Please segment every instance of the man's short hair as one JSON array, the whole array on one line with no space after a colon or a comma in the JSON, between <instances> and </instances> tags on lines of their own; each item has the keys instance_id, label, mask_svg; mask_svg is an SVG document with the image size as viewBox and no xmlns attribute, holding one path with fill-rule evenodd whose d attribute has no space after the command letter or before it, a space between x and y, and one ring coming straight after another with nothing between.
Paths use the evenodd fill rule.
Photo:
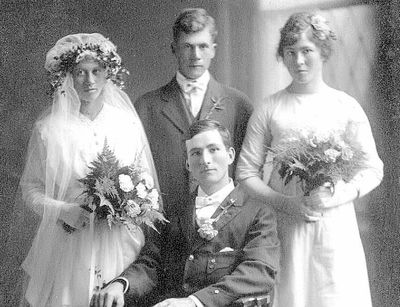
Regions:
<instances>
[{"instance_id":1,"label":"man's short hair","mask_svg":"<svg viewBox=\"0 0 400 307\"><path fill-rule=\"evenodd\" d=\"M222 125L217 121L208 119L202 119L204 120L200 120L193 122L189 129L189 135L188 140L191 139L198 134L208 131L213 130L217 130L220 134L224 144L227 149L231 147L232 147L232 143L231 136L228 129Z\"/></svg>"},{"instance_id":2,"label":"man's short hair","mask_svg":"<svg viewBox=\"0 0 400 307\"><path fill-rule=\"evenodd\" d=\"M216 24L214 18L209 15L205 9L199 8L189 8L181 11L176 20L173 27L173 38L176 43L179 38L180 33L183 32L187 34L199 32L208 27L213 40L214 41L217 34Z\"/></svg>"}]
</instances>

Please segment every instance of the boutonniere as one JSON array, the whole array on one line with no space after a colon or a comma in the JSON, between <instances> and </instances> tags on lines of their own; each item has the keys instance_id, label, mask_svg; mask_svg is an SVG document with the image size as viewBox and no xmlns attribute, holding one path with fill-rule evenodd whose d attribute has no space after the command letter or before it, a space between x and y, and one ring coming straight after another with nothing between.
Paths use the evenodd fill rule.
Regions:
<instances>
[{"instance_id":1,"label":"boutonniere","mask_svg":"<svg viewBox=\"0 0 400 307\"><path fill-rule=\"evenodd\" d=\"M214 111L214 110L219 111L224 110L225 107L224 104L223 100L228 99L230 98L226 96L224 97L217 98L215 97L211 97L211 101L213 105L212 106L210 110L208 112L205 117L205 119L208 119Z\"/></svg>"},{"instance_id":2,"label":"boutonniere","mask_svg":"<svg viewBox=\"0 0 400 307\"><path fill-rule=\"evenodd\" d=\"M219 205L222 210L216 218L212 219L208 219L201 223L200 227L198 230L200 237L209 240L211 240L218 235L218 230L214 228L214 224L226 213L231 206L235 204L236 200L234 199L229 199L226 204L226 206L223 206Z\"/></svg>"}]
</instances>

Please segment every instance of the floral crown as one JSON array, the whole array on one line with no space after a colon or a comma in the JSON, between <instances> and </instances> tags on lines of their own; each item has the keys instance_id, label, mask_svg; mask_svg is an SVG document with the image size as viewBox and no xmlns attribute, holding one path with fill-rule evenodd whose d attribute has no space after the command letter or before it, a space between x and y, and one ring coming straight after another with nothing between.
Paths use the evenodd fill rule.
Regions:
<instances>
[{"instance_id":1,"label":"floral crown","mask_svg":"<svg viewBox=\"0 0 400 307\"><path fill-rule=\"evenodd\" d=\"M330 28L327 21L322 16L318 15L313 15L310 20L310 23L311 27L316 31L313 31L313 35L318 39L323 41L326 40L336 40L336 35Z\"/></svg>"},{"instance_id":2,"label":"floral crown","mask_svg":"<svg viewBox=\"0 0 400 307\"><path fill-rule=\"evenodd\" d=\"M72 72L73 68L82 60L87 57L95 59L106 66L108 69L108 78L120 88L124 87L123 74L129 74L129 71L122 66L121 59L116 50L116 46L109 40L102 35L97 33L92 34L77 34L69 35L59 40L53 48L47 53L45 67L49 74L49 80L51 87L50 93L53 94L63 83L68 72Z\"/></svg>"}]
</instances>

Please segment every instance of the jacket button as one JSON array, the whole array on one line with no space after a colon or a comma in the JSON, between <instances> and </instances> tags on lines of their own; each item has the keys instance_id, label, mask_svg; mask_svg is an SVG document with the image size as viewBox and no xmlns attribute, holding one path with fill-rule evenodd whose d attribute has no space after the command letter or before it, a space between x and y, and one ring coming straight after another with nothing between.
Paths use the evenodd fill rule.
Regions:
<instances>
[{"instance_id":1,"label":"jacket button","mask_svg":"<svg viewBox=\"0 0 400 307\"><path fill-rule=\"evenodd\" d=\"M215 263L216 261L214 258L210 260L211 263Z\"/></svg>"},{"instance_id":2,"label":"jacket button","mask_svg":"<svg viewBox=\"0 0 400 307\"><path fill-rule=\"evenodd\" d=\"M209 269L214 269L215 265L211 264L209 265Z\"/></svg>"},{"instance_id":3,"label":"jacket button","mask_svg":"<svg viewBox=\"0 0 400 307\"><path fill-rule=\"evenodd\" d=\"M217 288L215 291L214 289L214 294L218 294L220 292Z\"/></svg>"},{"instance_id":4,"label":"jacket button","mask_svg":"<svg viewBox=\"0 0 400 307\"><path fill-rule=\"evenodd\" d=\"M194 259L194 255L190 255L188 258L189 261L193 261Z\"/></svg>"}]
</instances>

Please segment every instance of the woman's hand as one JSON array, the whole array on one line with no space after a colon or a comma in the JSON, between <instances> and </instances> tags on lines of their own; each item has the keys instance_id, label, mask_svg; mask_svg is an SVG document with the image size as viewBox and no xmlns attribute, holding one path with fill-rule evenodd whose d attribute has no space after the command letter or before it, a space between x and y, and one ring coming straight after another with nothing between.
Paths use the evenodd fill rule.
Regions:
<instances>
[{"instance_id":1,"label":"woman's hand","mask_svg":"<svg viewBox=\"0 0 400 307\"><path fill-rule=\"evenodd\" d=\"M357 198L359 193L356 187L351 183L346 183L340 179L334 186L334 190L329 186L323 186L311 191L309 196L304 197L305 204L313 210L327 209L348 203L352 201Z\"/></svg>"},{"instance_id":2,"label":"woman's hand","mask_svg":"<svg viewBox=\"0 0 400 307\"><path fill-rule=\"evenodd\" d=\"M322 209L330 207L330 202L332 201L332 197L334 194L334 190L332 190L330 186L321 186L316 189L312 190L309 195L304 197L305 204L310 208L314 210Z\"/></svg>"},{"instance_id":3,"label":"woman's hand","mask_svg":"<svg viewBox=\"0 0 400 307\"><path fill-rule=\"evenodd\" d=\"M296 217L300 218L306 222L310 223L311 222L316 222L320 220L320 219L323 215L322 213L307 206L303 198L297 197L285 197L284 204L284 205L280 207L284 211L288 214Z\"/></svg>"},{"instance_id":4,"label":"woman's hand","mask_svg":"<svg viewBox=\"0 0 400 307\"><path fill-rule=\"evenodd\" d=\"M77 204L68 204L68 207L65 209L61 209L59 217L60 222L63 224L63 227L66 232L71 233L75 231L75 230L79 230L83 228L87 225L89 224L89 212L81 207Z\"/></svg>"}]
</instances>

